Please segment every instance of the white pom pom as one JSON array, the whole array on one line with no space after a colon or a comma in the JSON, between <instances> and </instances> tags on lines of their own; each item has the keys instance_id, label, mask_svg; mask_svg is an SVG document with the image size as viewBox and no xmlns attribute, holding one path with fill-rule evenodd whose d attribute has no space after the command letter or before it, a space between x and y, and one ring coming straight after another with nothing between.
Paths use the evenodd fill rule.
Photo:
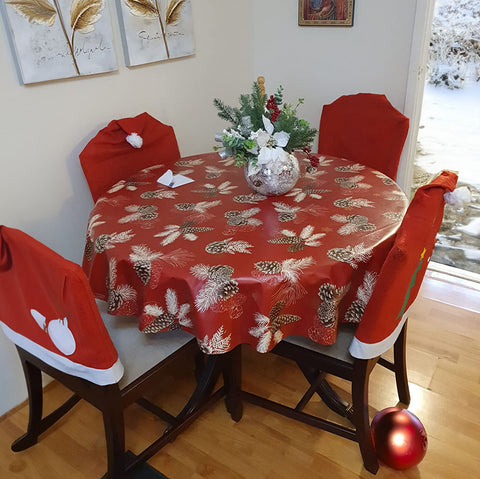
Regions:
<instances>
[{"instance_id":1,"label":"white pom pom","mask_svg":"<svg viewBox=\"0 0 480 479\"><path fill-rule=\"evenodd\" d=\"M136 133L134 132L132 133L126 137L126 140L132 147L137 148L141 148L143 144L143 139Z\"/></svg>"},{"instance_id":2,"label":"white pom pom","mask_svg":"<svg viewBox=\"0 0 480 479\"><path fill-rule=\"evenodd\" d=\"M445 193L444 196L446 203L455 206L462 206L463 204L471 202L471 193L468 187L463 186L456 189L452 192Z\"/></svg>"}]
</instances>

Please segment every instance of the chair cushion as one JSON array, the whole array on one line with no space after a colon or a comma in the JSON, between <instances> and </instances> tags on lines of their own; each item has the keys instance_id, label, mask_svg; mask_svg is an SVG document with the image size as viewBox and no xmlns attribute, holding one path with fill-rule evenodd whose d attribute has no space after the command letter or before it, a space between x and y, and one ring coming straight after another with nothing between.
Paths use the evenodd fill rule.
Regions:
<instances>
[{"instance_id":1,"label":"chair cushion","mask_svg":"<svg viewBox=\"0 0 480 479\"><path fill-rule=\"evenodd\" d=\"M115 346L124 367L124 374L118 384L121 389L131 383L139 377L191 341L195 341L195 337L189 333L181 330L170 331L154 334L141 333L138 329L138 319L130 316L111 316L106 311L106 305L104 301L97 300L98 307L107 330Z\"/></svg>"},{"instance_id":2,"label":"chair cushion","mask_svg":"<svg viewBox=\"0 0 480 479\"><path fill-rule=\"evenodd\" d=\"M336 342L331 345L322 345L315 342L306 337L293 335L285 338L282 340L285 342L296 345L314 352L320 354L334 358L349 364L353 364L354 359L350 354L348 350L355 333L355 328L350 325L339 325Z\"/></svg>"}]
</instances>

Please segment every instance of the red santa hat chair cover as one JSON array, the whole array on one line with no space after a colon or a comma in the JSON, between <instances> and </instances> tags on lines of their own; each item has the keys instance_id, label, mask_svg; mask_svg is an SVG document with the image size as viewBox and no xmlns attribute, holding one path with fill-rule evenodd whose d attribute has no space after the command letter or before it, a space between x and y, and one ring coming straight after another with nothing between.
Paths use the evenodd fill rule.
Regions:
<instances>
[{"instance_id":1,"label":"red santa hat chair cover","mask_svg":"<svg viewBox=\"0 0 480 479\"><path fill-rule=\"evenodd\" d=\"M121 180L126 180L134 173L144 168L159 164L170 165L181 157L173 128L160 122L145 112L135 117L113 120L93 137L80 154L80 161L94 201L98 199L109 187Z\"/></svg>"},{"instance_id":2,"label":"red santa hat chair cover","mask_svg":"<svg viewBox=\"0 0 480 479\"><path fill-rule=\"evenodd\" d=\"M366 93L360 93L355 95L343 95L332 103L323 106L319 130L318 153L349 159L377 170L391 178L395 179L401 154L409 129L409 119L394 108L388 100L385 95Z\"/></svg>"},{"instance_id":3,"label":"red santa hat chair cover","mask_svg":"<svg viewBox=\"0 0 480 479\"><path fill-rule=\"evenodd\" d=\"M23 368L29 396L29 419L27 432L12 444L13 451L21 451L35 444L39 436L65 414L82 398L86 400L102 412L107 443L108 477L121 477L138 464L147 460L164 445L170 442L202 412L221 396L220 391L198 403L190 400L181 412L175 417L141 397L151 386L155 387L162 379L163 367L172 365L181 355L199 353L195 337L184 331L171 331L156 335L139 334L136 319L124 317L107 318L108 331L105 326L84 273L80 266L65 259L41 243L19 230L0 225L0 324L7 337L15 343ZM127 462L124 454L125 442L123 409L135 401L167 422L168 427L142 452ZM71 398L47 416L42 418L43 395L41 371L45 372L74 392ZM122 357L121 363L116 347Z\"/></svg>"},{"instance_id":4,"label":"red santa hat chair cover","mask_svg":"<svg viewBox=\"0 0 480 479\"><path fill-rule=\"evenodd\" d=\"M458 176L451 172L443 172L440 176L418 190L409 206L395 238L393 246L381 270L371 297L358 326L351 324L340 325L336 342L330 346L321 345L305 337L297 336L286 337L273 349L274 353L296 362L309 383L310 387L294 408L248 392L243 391L243 399L287 416L358 442L365 467L369 472L376 473L379 467L372 440L369 417L368 391L370 374L377 362L395 373L398 394L401 402L408 406L410 399L406 368L405 348L406 340L406 311L417 295L442 220L445 200L443 195L454 190ZM333 411L351 420L353 427L347 427L332 421L306 414L303 409L316 392ZM326 373L345 379L351 383L352 405L348 404L335 394L325 379ZM379 356L394 345L394 361L389 361Z\"/></svg>"},{"instance_id":5,"label":"red santa hat chair cover","mask_svg":"<svg viewBox=\"0 0 480 479\"><path fill-rule=\"evenodd\" d=\"M419 188L411 202L396 236L394 244L382 267L372 295L365 310L350 347L350 353L356 358L367 359L379 356L390 348L395 342L407 317L407 311L417 295L434 248L437 234L443 219L445 200L443 195L454 190L458 179L456 174L448 171L444 171L430 183Z\"/></svg>"},{"instance_id":6,"label":"red santa hat chair cover","mask_svg":"<svg viewBox=\"0 0 480 479\"><path fill-rule=\"evenodd\" d=\"M113 384L120 380L124 371L116 350L103 323L85 275L79 265L66 260L50 249L19 230L1 226L0 231L1 250L0 265L0 303L2 307L0 321L5 334L18 346L65 373L81 377L99 385Z\"/></svg>"}]
</instances>

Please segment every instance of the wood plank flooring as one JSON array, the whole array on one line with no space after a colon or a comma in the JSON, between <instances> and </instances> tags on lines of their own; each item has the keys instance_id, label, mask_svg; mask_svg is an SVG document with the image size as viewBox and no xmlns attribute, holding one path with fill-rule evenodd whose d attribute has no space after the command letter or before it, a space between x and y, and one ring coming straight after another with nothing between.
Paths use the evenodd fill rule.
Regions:
<instances>
[{"instance_id":1,"label":"wood plank flooring","mask_svg":"<svg viewBox=\"0 0 480 479\"><path fill-rule=\"evenodd\" d=\"M480 291L478 286L430 273L425 280L419 297L411 310L408 334L408 364L412 401L409 409L421 419L428 434L428 450L424 460L416 467L400 473L382 464L376 478L388 478L437 479L480 478ZM315 478L346 479L375 477L364 469L357 444L353 442L296 422L249 404L245 405L243 419L235 424L226 412L223 402L219 402L178 438L159 452L149 462L170 479L235 479L239 478L266 479ZM100 413L82 401L33 447L21 453L12 453L10 443L23 433L27 424L28 410L26 405L4 416L0 422L0 478L65 479L101 478L106 469L104 435ZM244 389L294 403L306 386L305 381L293 365L281 358L271 355L261 355L244 347ZM185 363L169 374L152 397L175 413L191 391L193 381L190 364ZM161 423L135 405L126 412L127 448L139 452L154 436ZM393 374L377 366L372 375L370 389L371 416L381 409L397 404ZM51 409L69 394L67 390L52 382L46 389L45 409ZM315 397L309 407L312 412L332 415ZM338 379L333 385L343 395L346 384Z\"/></svg>"}]
</instances>

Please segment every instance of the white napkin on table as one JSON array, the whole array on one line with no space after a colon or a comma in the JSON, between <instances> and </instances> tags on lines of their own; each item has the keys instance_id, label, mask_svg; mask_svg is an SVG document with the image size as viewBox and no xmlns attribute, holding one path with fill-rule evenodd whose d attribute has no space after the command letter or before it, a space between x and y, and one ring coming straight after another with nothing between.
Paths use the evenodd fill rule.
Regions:
<instances>
[{"instance_id":1,"label":"white napkin on table","mask_svg":"<svg viewBox=\"0 0 480 479\"><path fill-rule=\"evenodd\" d=\"M174 175L170 169L169 169L160 177L156 180L161 184L173 188L187 184L193 182L194 180L185 176L178 174Z\"/></svg>"}]
</instances>

